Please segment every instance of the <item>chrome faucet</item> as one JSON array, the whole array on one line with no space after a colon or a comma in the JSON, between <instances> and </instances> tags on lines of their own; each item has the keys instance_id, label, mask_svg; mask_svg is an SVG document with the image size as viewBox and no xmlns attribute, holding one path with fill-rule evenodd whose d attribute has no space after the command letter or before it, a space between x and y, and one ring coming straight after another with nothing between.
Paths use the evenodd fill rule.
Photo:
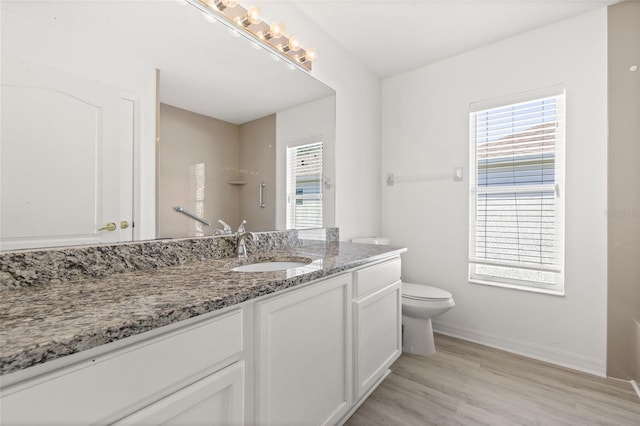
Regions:
<instances>
[{"instance_id":1,"label":"chrome faucet","mask_svg":"<svg viewBox=\"0 0 640 426\"><path fill-rule=\"evenodd\" d=\"M248 239L253 239L254 237L253 233L247 232L245 228L246 220L243 220L236 232L237 252L238 258L247 258L247 254L246 241Z\"/></svg>"},{"instance_id":2,"label":"chrome faucet","mask_svg":"<svg viewBox=\"0 0 640 426\"><path fill-rule=\"evenodd\" d=\"M220 219L220 220L217 221L223 226L223 228L219 228L214 230L214 236L217 235L228 235L232 234L232 229L230 226Z\"/></svg>"}]
</instances>

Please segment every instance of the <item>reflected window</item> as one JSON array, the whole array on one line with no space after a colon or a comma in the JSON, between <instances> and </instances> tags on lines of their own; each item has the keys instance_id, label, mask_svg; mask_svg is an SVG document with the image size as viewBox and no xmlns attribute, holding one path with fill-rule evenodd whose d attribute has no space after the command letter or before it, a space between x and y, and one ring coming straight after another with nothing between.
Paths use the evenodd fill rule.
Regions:
<instances>
[{"instance_id":1,"label":"reflected window","mask_svg":"<svg viewBox=\"0 0 640 426\"><path fill-rule=\"evenodd\" d=\"M199 163L190 166L189 173L189 185L191 210L199 217L204 217L205 203L205 163ZM205 236L204 225L197 221L190 221L190 236Z\"/></svg>"},{"instance_id":2,"label":"reflected window","mask_svg":"<svg viewBox=\"0 0 640 426\"><path fill-rule=\"evenodd\" d=\"M309 144L287 147L287 206L286 211L287 229L300 229L319 228L323 226L322 176L323 164L323 142L315 142Z\"/></svg>"}]
</instances>

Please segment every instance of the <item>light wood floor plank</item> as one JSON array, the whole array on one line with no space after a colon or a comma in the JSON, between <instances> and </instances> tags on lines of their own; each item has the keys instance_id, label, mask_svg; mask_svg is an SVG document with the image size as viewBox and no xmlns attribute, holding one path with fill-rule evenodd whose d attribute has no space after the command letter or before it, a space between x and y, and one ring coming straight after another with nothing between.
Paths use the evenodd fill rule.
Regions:
<instances>
[{"instance_id":1,"label":"light wood floor plank","mask_svg":"<svg viewBox=\"0 0 640 426\"><path fill-rule=\"evenodd\" d=\"M640 400L629 383L590 375L451 337L436 334L436 354L426 357L403 354L393 366L391 374L348 421L347 426L435 425L452 426L486 425L491 426L529 425L534 426L581 425L640 426Z\"/></svg>"}]
</instances>

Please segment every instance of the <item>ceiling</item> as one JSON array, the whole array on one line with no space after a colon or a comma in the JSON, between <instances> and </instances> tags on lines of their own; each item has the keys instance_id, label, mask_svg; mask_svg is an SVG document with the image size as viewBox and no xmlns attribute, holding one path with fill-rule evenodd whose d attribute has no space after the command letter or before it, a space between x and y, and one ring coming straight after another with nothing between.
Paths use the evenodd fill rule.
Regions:
<instances>
[{"instance_id":1,"label":"ceiling","mask_svg":"<svg viewBox=\"0 0 640 426\"><path fill-rule=\"evenodd\" d=\"M54 27L67 33L75 40L97 48L113 49L115 58L127 54L133 61L144 63L160 70L160 96L162 102L235 123L241 123L331 94L331 90L304 72L288 70L285 63L272 61L272 55L259 49L257 54L245 37L234 38L223 25L214 25L204 20L200 12L173 0L103 1L0 0L3 20L7 12L17 14L38 25ZM606 6L616 2L611 0L385 0L291 0L294 4L378 76L385 77L416 68L502 39ZM274 1L240 0L243 5ZM24 37L37 37L26 30ZM4 37L3 46L12 41ZM325 53L319 51L319 62Z\"/></svg>"},{"instance_id":2,"label":"ceiling","mask_svg":"<svg viewBox=\"0 0 640 426\"><path fill-rule=\"evenodd\" d=\"M481 0L339 0L292 0L296 5L323 29L330 34L366 66L380 77L386 77L425 65L528 31L566 19L612 4L617 1L593 0L501 0L497 1ZM323 55L319 52L319 61Z\"/></svg>"}]
</instances>

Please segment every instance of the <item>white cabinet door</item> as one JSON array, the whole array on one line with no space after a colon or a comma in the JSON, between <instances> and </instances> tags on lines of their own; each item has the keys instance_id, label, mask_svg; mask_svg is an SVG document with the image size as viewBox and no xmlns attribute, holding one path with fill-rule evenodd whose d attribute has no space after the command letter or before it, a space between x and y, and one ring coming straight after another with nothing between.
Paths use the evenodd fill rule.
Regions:
<instances>
[{"instance_id":1,"label":"white cabinet door","mask_svg":"<svg viewBox=\"0 0 640 426\"><path fill-rule=\"evenodd\" d=\"M346 274L257 304L256 324L258 329L256 355L257 377L256 423L274 425L309 425L332 424L345 415L351 405L351 322L350 311L351 289L351 274Z\"/></svg>"},{"instance_id":2,"label":"white cabinet door","mask_svg":"<svg viewBox=\"0 0 640 426\"><path fill-rule=\"evenodd\" d=\"M0 146L1 176L0 249L14 249L125 241L132 240L133 189L134 103L124 98L119 90L50 68L3 57L1 89L1 129ZM98 230L109 223L116 224L113 230ZM128 222L128 226L121 226L122 221Z\"/></svg>"},{"instance_id":3,"label":"white cabinet door","mask_svg":"<svg viewBox=\"0 0 640 426\"><path fill-rule=\"evenodd\" d=\"M389 367L401 354L401 283L399 281L355 302L354 303L355 353L355 373L356 399L361 398L384 374Z\"/></svg>"},{"instance_id":4,"label":"white cabinet door","mask_svg":"<svg viewBox=\"0 0 640 426\"><path fill-rule=\"evenodd\" d=\"M235 364L204 378L189 386L116 423L118 425L168 425L181 426L196 425L200 426L209 425L244 425L244 362L240 361Z\"/></svg>"}]
</instances>

